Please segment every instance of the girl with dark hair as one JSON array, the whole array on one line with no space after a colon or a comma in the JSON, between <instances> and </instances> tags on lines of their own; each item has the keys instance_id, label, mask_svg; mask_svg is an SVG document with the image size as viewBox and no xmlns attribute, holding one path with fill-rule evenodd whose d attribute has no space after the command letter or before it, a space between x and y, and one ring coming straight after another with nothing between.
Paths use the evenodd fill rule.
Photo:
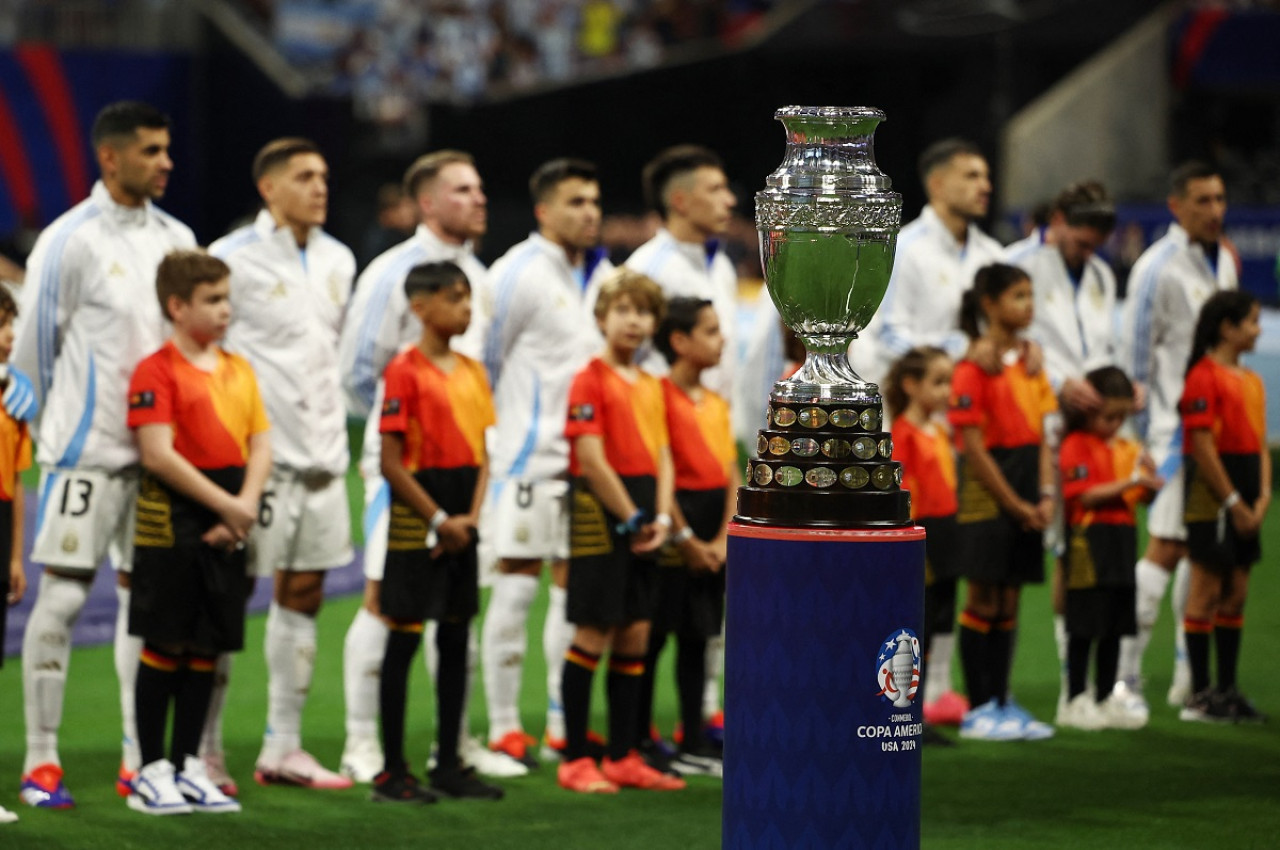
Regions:
<instances>
[{"instance_id":1,"label":"girl with dark hair","mask_svg":"<svg viewBox=\"0 0 1280 850\"><path fill-rule=\"evenodd\" d=\"M1135 561L1137 535L1133 508L1137 501L1150 501L1163 482L1155 477L1148 461L1142 464L1140 444L1117 435L1135 406L1134 386L1122 370L1110 365L1090 372L1084 377L1102 401L1093 411L1069 410L1066 417L1068 432L1062 442L1058 459L1069 542L1063 555L1068 684L1065 703L1060 704L1056 724L1086 730L1109 728L1141 728L1148 718L1127 710L1124 693L1114 693L1121 635L1136 634ZM1085 687L1091 653L1094 657L1096 689L1091 695Z\"/></svg>"},{"instance_id":2,"label":"girl with dark hair","mask_svg":"<svg viewBox=\"0 0 1280 850\"><path fill-rule=\"evenodd\" d=\"M1258 299L1242 291L1218 292L1205 303L1198 320L1184 388L1179 407L1183 427L1186 470L1185 521L1187 525L1191 578L1184 622L1192 680L1192 695L1179 713L1182 720L1206 722L1259 722L1266 718L1237 690L1236 677L1250 567L1261 558L1259 532L1271 499L1271 462L1266 440L1264 388L1260 376L1240 365L1240 355L1253 349L1261 331ZM1210 687L1209 648L1211 635L1216 648L1218 688Z\"/></svg>"},{"instance_id":3,"label":"girl with dark hair","mask_svg":"<svg viewBox=\"0 0 1280 850\"><path fill-rule=\"evenodd\" d=\"M979 270L961 305L960 326L973 339L983 338L995 349L1004 368L992 376L968 358L957 365L954 373L949 415L962 455L957 515L960 574L969 579L967 598L960 620L960 651L972 708L961 723L961 737L991 740L1041 739L1053 736L1053 727L1035 719L1007 694L1021 585L1043 582L1043 550L1041 534L1051 519L1054 479L1051 458L1043 439L1043 417L1058 407L1047 377L1042 371L1030 374L1023 359L1020 335L1031 323L1035 312L1030 278L1019 268L995 263Z\"/></svg>"},{"instance_id":4,"label":"girl with dark hair","mask_svg":"<svg viewBox=\"0 0 1280 850\"><path fill-rule=\"evenodd\" d=\"M958 564L956 556L956 475L950 428L942 417L948 405L954 364L944 350L932 347L914 347L891 365L883 390L892 420L892 437L895 459L903 464L903 487L911 492L911 518L926 529L925 614L923 648L925 663L924 690L929 700L923 704L926 724L959 726L970 702L951 688L951 661L953 653Z\"/></svg>"}]
</instances>

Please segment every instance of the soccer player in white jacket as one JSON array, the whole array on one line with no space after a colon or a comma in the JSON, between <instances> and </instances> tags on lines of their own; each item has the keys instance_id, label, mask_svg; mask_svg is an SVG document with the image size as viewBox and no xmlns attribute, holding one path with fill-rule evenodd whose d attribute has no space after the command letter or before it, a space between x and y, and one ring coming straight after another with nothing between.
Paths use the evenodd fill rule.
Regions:
<instances>
[{"instance_id":1,"label":"soccer player in white jacket","mask_svg":"<svg viewBox=\"0 0 1280 850\"><path fill-rule=\"evenodd\" d=\"M477 360L483 355L481 342L486 325L484 288L487 271L474 254L474 242L487 231L487 201L480 176L469 153L444 149L421 156L405 171L404 187L422 219L413 236L376 257L361 274L342 333L339 351L349 414L367 418L360 465L365 491L364 548L365 597L345 637L343 669L347 735L339 770L357 782L368 783L383 769L383 753L378 739L379 675L387 639L387 627L378 616L379 583L383 575L391 490L380 473L379 417L381 406L381 376L389 360L404 346L418 341L422 325L409 309L403 283L409 270L418 264L448 260L459 266L470 281L475 296L472 322L466 333L450 341L455 349ZM484 775L507 777L527 773L526 767L503 755L490 751L469 735L464 713L458 754ZM424 654L430 669L436 657L432 623L428 623ZM473 628L469 657L468 688L473 679L479 650Z\"/></svg>"},{"instance_id":2,"label":"soccer player in white jacket","mask_svg":"<svg viewBox=\"0 0 1280 850\"><path fill-rule=\"evenodd\" d=\"M687 296L710 300L720 319L725 348L720 364L703 373L703 383L726 399L733 399L737 362L738 277L733 264L718 243L729 227L737 200L729 185L720 157L709 149L695 145L678 145L660 152L642 171L642 183L648 204L662 217L663 226L655 236L634 251L624 265L649 277L661 286L666 297ZM723 665L723 637L718 636L707 639L703 712L712 733L723 733L719 680ZM648 342L641 348L641 366L651 374L664 375L670 370L665 358Z\"/></svg>"},{"instance_id":3,"label":"soccer player in white jacket","mask_svg":"<svg viewBox=\"0 0 1280 850\"><path fill-rule=\"evenodd\" d=\"M162 345L167 329L155 292L157 266L168 251L196 246L190 229L152 204L164 195L171 171L169 118L150 105L121 101L104 107L94 120L92 140L101 175L89 197L55 220L39 237L30 256L12 362L32 376L43 411L37 430L37 457L42 467L37 531L31 558L45 567L23 641L23 677L27 746L21 789L22 801L37 807L70 808L75 802L65 786L57 745L71 644L71 629L85 603L97 565L109 554L117 572L118 610L115 653L124 730L124 756L117 788L126 795L139 764L133 694L142 640L127 634L129 582L139 455L125 420L128 382L137 363Z\"/></svg>"},{"instance_id":4,"label":"soccer player in white jacket","mask_svg":"<svg viewBox=\"0 0 1280 850\"><path fill-rule=\"evenodd\" d=\"M572 641L574 627L565 621L568 538L567 490L568 443L565 437L569 389L574 375L604 344L591 314L593 283L612 268L597 247L601 219L600 190L594 165L580 160L558 159L543 164L532 175L530 187L538 229L493 264L488 283L493 312L487 335L484 361L494 385L497 422L488 439L490 494L482 520L482 538L488 534L499 562L482 631L482 656L488 709L490 746L532 766L536 763L519 717L519 689L527 644L526 623L543 562L551 560L553 584L543 635L549 701L546 738L552 750L563 746L564 730L560 696L560 662Z\"/></svg>"},{"instance_id":5,"label":"soccer player in white jacket","mask_svg":"<svg viewBox=\"0 0 1280 850\"><path fill-rule=\"evenodd\" d=\"M316 617L322 604L324 572L348 564L353 556L345 478L349 457L337 351L339 334L355 271L353 252L321 229L327 219L329 168L317 145L304 138L280 138L266 144L253 159L252 178L265 206L255 220L213 243L209 251L231 267L232 321L225 340L226 348L247 358L255 371L272 430L272 470L249 543L249 574L274 579L274 593L267 620L264 644L268 674L268 720L254 777L263 784L281 782L316 788L346 788L350 780L324 768L300 746L301 719L314 668L316 648ZM225 770L221 741L221 711L230 656L224 655L201 751L211 778L228 794L237 789Z\"/></svg>"},{"instance_id":6,"label":"soccer player in white jacket","mask_svg":"<svg viewBox=\"0 0 1280 850\"><path fill-rule=\"evenodd\" d=\"M1141 694L1141 665L1171 573L1176 577L1171 599L1175 622L1177 664L1167 698L1170 705L1181 706L1190 694L1190 675L1182 626L1189 577L1183 509L1182 435L1178 407L1200 307L1216 292L1238 287L1238 259L1222 234L1227 205L1225 185L1216 168L1200 162L1187 162L1173 171L1167 203L1174 220L1167 233L1144 251L1131 271L1124 323L1128 364L1133 379L1147 387L1147 410L1136 419L1146 447L1165 483L1148 510L1148 545L1136 568L1138 635L1122 639L1119 678L1136 696Z\"/></svg>"}]
</instances>

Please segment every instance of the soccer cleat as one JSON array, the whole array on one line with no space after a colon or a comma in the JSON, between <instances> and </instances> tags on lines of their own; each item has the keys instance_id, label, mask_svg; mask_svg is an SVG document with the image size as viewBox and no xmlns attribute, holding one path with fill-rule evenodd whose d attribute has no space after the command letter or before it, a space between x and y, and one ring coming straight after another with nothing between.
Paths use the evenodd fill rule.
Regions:
<instances>
[{"instance_id":1,"label":"soccer cleat","mask_svg":"<svg viewBox=\"0 0 1280 850\"><path fill-rule=\"evenodd\" d=\"M672 759L660 745L651 739L646 739L639 742L636 749L642 760L653 769L671 775L680 775L674 770Z\"/></svg>"},{"instance_id":2,"label":"soccer cleat","mask_svg":"<svg viewBox=\"0 0 1280 850\"><path fill-rule=\"evenodd\" d=\"M619 786L612 782L603 775L593 759L589 757L583 757L572 761L562 762L557 769L557 781L562 788L579 793L618 794Z\"/></svg>"},{"instance_id":3,"label":"soccer cleat","mask_svg":"<svg viewBox=\"0 0 1280 850\"><path fill-rule=\"evenodd\" d=\"M451 769L437 768L429 773L430 789L438 795L458 799L466 799L501 800L504 796L503 788L483 782L477 775L473 767L455 767Z\"/></svg>"},{"instance_id":4,"label":"soccer cleat","mask_svg":"<svg viewBox=\"0 0 1280 850\"><path fill-rule=\"evenodd\" d=\"M652 724L650 730L649 739L670 759L676 756L678 749L664 740L656 724Z\"/></svg>"},{"instance_id":5,"label":"soccer cleat","mask_svg":"<svg viewBox=\"0 0 1280 850\"><path fill-rule=\"evenodd\" d=\"M552 737L548 733L544 733L539 754L542 761L561 761L566 744L565 739Z\"/></svg>"},{"instance_id":6,"label":"soccer cleat","mask_svg":"<svg viewBox=\"0 0 1280 850\"><path fill-rule=\"evenodd\" d=\"M969 702L965 697L953 691L948 690L932 701L924 704L923 709L924 722L935 725L946 726L959 726L970 707Z\"/></svg>"},{"instance_id":7,"label":"soccer cleat","mask_svg":"<svg viewBox=\"0 0 1280 850\"><path fill-rule=\"evenodd\" d=\"M20 800L31 807L57 809L66 809L74 807L74 800L63 782L63 772L60 766L50 763L45 763L35 767L32 771L22 778L20 788Z\"/></svg>"},{"instance_id":8,"label":"soccer cleat","mask_svg":"<svg viewBox=\"0 0 1280 850\"><path fill-rule=\"evenodd\" d=\"M225 754L220 753L207 753L201 756L209 779L218 789L221 793L229 797L238 797L238 785L228 772L225 765Z\"/></svg>"},{"instance_id":9,"label":"soccer cleat","mask_svg":"<svg viewBox=\"0 0 1280 850\"><path fill-rule=\"evenodd\" d=\"M384 765L384 756L379 743L375 737L348 737L340 762L339 772L356 783L369 784L381 773Z\"/></svg>"},{"instance_id":10,"label":"soccer cleat","mask_svg":"<svg viewBox=\"0 0 1280 850\"><path fill-rule=\"evenodd\" d=\"M476 738L467 735L463 740L459 749L459 757L463 763L472 767L481 775L496 778L515 778L529 774L529 767L505 753L488 749ZM429 770L434 768L434 753L428 765Z\"/></svg>"},{"instance_id":11,"label":"soccer cleat","mask_svg":"<svg viewBox=\"0 0 1280 850\"><path fill-rule=\"evenodd\" d=\"M385 802L418 805L432 804L438 802L438 795L421 785L418 779L410 774L393 774L383 771L373 779L370 799L375 802Z\"/></svg>"},{"instance_id":12,"label":"soccer cleat","mask_svg":"<svg viewBox=\"0 0 1280 850\"><path fill-rule=\"evenodd\" d=\"M193 807L186 799L175 783L174 766L166 759L160 759L143 766L138 772L133 783L133 791L127 799L128 807L143 814L162 816L193 813Z\"/></svg>"},{"instance_id":13,"label":"soccer cleat","mask_svg":"<svg viewBox=\"0 0 1280 850\"><path fill-rule=\"evenodd\" d=\"M1106 728L1134 730L1145 727L1149 721L1149 709L1141 694L1133 690L1125 682L1117 682L1112 691L1098 706L1106 722Z\"/></svg>"},{"instance_id":14,"label":"soccer cleat","mask_svg":"<svg viewBox=\"0 0 1280 850\"><path fill-rule=\"evenodd\" d=\"M679 751L671 762L671 766L675 772L682 776L697 775L709 776L719 778L723 776L723 759L714 748L705 745L696 749L687 751L683 750Z\"/></svg>"},{"instance_id":15,"label":"soccer cleat","mask_svg":"<svg viewBox=\"0 0 1280 850\"><path fill-rule=\"evenodd\" d=\"M0 824L3 824L17 822L19 819L17 814L0 805Z\"/></svg>"},{"instance_id":16,"label":"soccer cleat","mask_svg":"<svg viewBox=\"0 0 1280 850\"><path fill-rule=\"evenodd\" d=\"M719 710L705 720L703 730L704 738L714 743L722 746L724 741L724 726L725 718L723 710Z\"/></svg>"},{"instance_id":17,"label":"soccer cleat","mask_svg":"<svg viewBox=\"0 0 1280 850\"><path fill-rule=\"evenodd\" d=\"M1193 695L1191 689L1191 675L1189 663L1184 652L1179 652L1175 663L1175 667L1171 683L1166 696L1168 705L1172 707L1184 706Z\"/></svg>"},{"instance_id":18,"label":"soccer cleat","mask_svg":"<svg viewBox=\"0 0 1280 850\"><path fill-rule=\"evenodd\" d=\"M1030 741L1050 739L1057 733L1052 725L1036 719L1009 695L1003 708L1006 718L1014 720L1020 725L1020 739Z\"/></svg>"},{"instance_id":19,"label":"soccer cleat","mask_svg":"<svg viewBox=\"0 0 1280 850\"><path fill-rule=\"evenodd\" d=\"M684 789L687 785L683 779L656 770L647 764L637 751L633 750L622 759L615 761L607 757L601 761L600 770L604 777L619 787L627 787L648 790L667 791Z\"/></svg>"},{"instance_id":20,"label":"soccer cleat","mask_svg":"<svg viewBox=\"0 0 1280 850\"><path fill-rule=\"evenodd\" d=\"M123 761L119 768L115 784L116 794L121 797L128 797L132 792L132 784L137 772L128 769Z\"/></svg>"},{"instance_id":21,"label":"soccer cleat","mask_svg":"<svg viewBox=\"0 0 1280 850\"><path fill-rule=\"evenodd\" d=\"M1097 702L1088 692L1084 691L1069 700L1066 705L1062 707L1055 718L1055 722L1058 726L1088 731L1097 731L1107 727L1107 721Z\"/></svg>"},{"instance_id":22,"label":"soccer cleat","mask_svg":"<svg viewBox=\"0 0 1280 850\"><path fill-rule=\"evenodd\" d=\"M530 751L530 745L537 741L520 730L514 730L489 743L489 749L504 753L530 769L537 769L538 763Z\"/></svg>"},{"instance_id":23,"label":"soccer cleat","mask_svg":"<svg viewBox=\"0 0 1280 850\"><path fill-rule=\"evenodd\" d=\"M1233 686L1219 693L1219 699L1224 703L1233 722L1240 723L1266 723L1267 715L1261 712Z\"/></svg>"},{"instance_id":24,"label":"soccer cleat","mask_svg":"<svg viewBox=\"0 0 1280 850\"><path fill-rule=\"evenodd\" d=\"M1233 722L1231 707L1221 695L1211 689L1207 688L1191 696L1179 712L1179 719L1188 722L1217 723L1228 723Z\"/></svg>"},{"instance_id":25,"label":"soccer cleat","mask_svg":"<svg viewBox=\"0 0 1280 850\"><path fill-rule=\"evenodd\" d=\"M205 813L233 813L242 811L240 803L223 792L208 774L205 761L198 757L188 755L185 759L182 771L177 775L175 783L179 791L194 811Z\"/></svg>"},{"instance_id":26,"label":"soccer cleat","mask_svg":"<svg viewBox=\"0 0 1280 850\"><path fill-rule=\"evenodd\" d=\"M992 700L966 713L960 726L959 734L961 738L977 740L998 741L1020 740L1022 736L1022 723L1015 718L1007 716L996 700Z\"/></svg>"},{"instance_id":27,"label":"soccer cleat","mask_svg":"<svg viewBox=\"0 0 1280 850\"><path fill-rule=\"evenodd\" d=\"M352 787L353 781L349 778L324 768L311 754L299 749L284 756L277 765L266 765L260 760L256 767L254 778L260 785L285 784L324 790L341 790Z\"/></svg>"}]
</instances>

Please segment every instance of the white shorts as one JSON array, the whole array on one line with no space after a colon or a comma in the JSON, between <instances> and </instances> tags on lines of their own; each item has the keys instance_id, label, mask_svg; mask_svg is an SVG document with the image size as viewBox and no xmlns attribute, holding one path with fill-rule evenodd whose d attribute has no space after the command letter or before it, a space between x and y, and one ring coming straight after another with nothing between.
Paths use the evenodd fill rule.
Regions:
<instances>
[{"instance_id":1,"label":"white shorts","mask_svg":"<svg viewBox=\"0 0 1280 850\"><path fill-rule=\"evenodd\" d=\"M363 570L366 579L373 581L381 581L384 574L389 525L391 494L390 487L386 480L380 476L365 476L364 481L364 498L363 533L364 537Z\"/></svg>"},{"instance_id":2,"label":"white shorts","mask_svg":"<svg viewBox=\"0 0 1280 850\"><path fill-rule=\"evenodd\" d=\"M1147 519L1148 536L1171 540L1185 542L1187 535L1184 519L1185 494L1184 489L1185 467L1179 464L1176 472L1166 480L1164 485L1148 508Z\"/></svg>"},{"instance_id":3,"label":"white shorts","mask_svg":"<svg viewBox=\"0 0 1280 850\"><path fill-rule=\"evenodd\" d=\"M569 553L568 481L556 479L532 480L510 479L491 480L482 516L481 538L491 541L494 559L567 560Z\"/></svg>"},{"instance_id":4,"label":"white shorts","mask_svg":"<svg viewBox=\"0 0 1280 850\"><path fill-rule=\"evenodd\" d=\"M1043 545L1046 551L1051 553L1057 558L1061 558L1066 552L1065 508L1062 493L1061 473L1059 463L1061 443L1064 435L1065 423L1063 415L1059 410L1044 415L1043 438L1050 451L1053 479L1053 513L1049 524L1042 534Z\"/></svg>"},{"instance_id":5,"label":"white shorts","mask_svg":"<svg viewBox=\"0 0 1280 850\"><path fill-rule=\"evenodd\" d=\"M108 555L115 569L126 572L131 571L139 473L135 468L114 472L82 468L43 470L41 476L35 539L31 554L32 562L60 569L93 572Z\"/></svg>"},{"instance_id":6,"label":"white shorts","mask_svg":"<svg viewBox=\"0 0 1280 850\"><path fill-rule=\"evenodd\" d=\"M276 570L295 571L327 570L345 566L353 559L350 529L350 515L345 478L340 476L317 481L296 471L276 467L272 472L263 493L258 522L250 536L248 548L248 569L251 576L268 577Z\"/></svg>"}]
</instances>

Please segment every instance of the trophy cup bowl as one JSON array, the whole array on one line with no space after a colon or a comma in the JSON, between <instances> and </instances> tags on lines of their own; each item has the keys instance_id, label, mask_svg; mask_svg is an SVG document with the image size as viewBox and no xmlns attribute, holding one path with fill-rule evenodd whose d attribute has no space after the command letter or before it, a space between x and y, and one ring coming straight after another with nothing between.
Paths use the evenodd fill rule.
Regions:
<instances>
[{"instance_id":1,"label":"trophy cup bowl","mask_svg":"<svg viewBox=\"0 0 1280 850\"><path fill-rule=\"evenodd\" d=\"M901 217L901 197L875 163L873 134L885 113L868 107L786 107L774 112L787 132L784 162L766 180L766 188L756 195L756 215L766 287L779 315L806 347L806 361L795 374L774 384L756 455L748 465L746 483L740 490L738 520L746 523L853 528L909 525L909 495L900 489L901 467L891 460L892 442L883 430L882 401L878 387L861 379L848 363L848 348L878 310L890 278Z\"/></svg>"}]
</instances>

